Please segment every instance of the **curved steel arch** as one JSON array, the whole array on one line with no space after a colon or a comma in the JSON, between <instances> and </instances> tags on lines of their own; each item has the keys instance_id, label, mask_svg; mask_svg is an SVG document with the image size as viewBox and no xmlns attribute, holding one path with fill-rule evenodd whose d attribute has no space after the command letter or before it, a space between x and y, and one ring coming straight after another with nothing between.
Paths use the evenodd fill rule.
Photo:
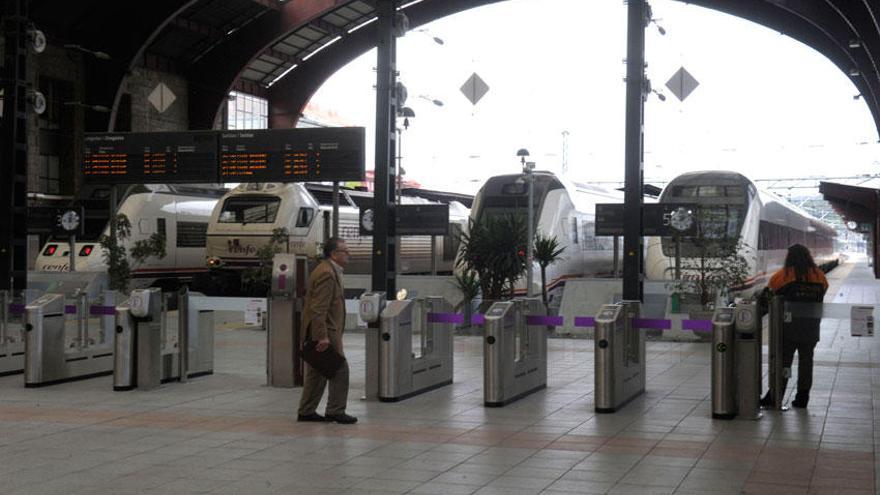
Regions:
<instances>
[{"instance_id":1,"label":"curved steel arch","mask_svg":"<svg viewBox=\"0 0 880 495\"><path fill-rule=\"evenodd\" d=\"M880 131L880 73L877 61L880 56L880 27L877 13L869 0L778 0L688 0L692 4L740 17L778 31L819 51L846 74L856 68L860 74L852 78L873 115L876 127ZM205 62L194 65L190 73L194 76L191 94L191 125L196 128L211 127L226 96L244 67L272 43L289 33L284 26L295 28L293 24L278 25L276 20L270 29L258 20L252 23L251 34L243 33L228 38ZM375 26L371 24L345 36L307 61L300 63L291 73L268 90L270 105L270 127L294 126L309 99L325 81L343 66L375 45ZM404 9L414 27L456 13L504 0L423 0ZM311 0L284 4L288 8L299 6L301 25L314 21L321 15L350 3L342 0ZM849 39L862 40L860 49L849 48ZM314 14L307 19L308 8ZM211 79L221 82L212 84Z\"/></svg>"}]
</instances>

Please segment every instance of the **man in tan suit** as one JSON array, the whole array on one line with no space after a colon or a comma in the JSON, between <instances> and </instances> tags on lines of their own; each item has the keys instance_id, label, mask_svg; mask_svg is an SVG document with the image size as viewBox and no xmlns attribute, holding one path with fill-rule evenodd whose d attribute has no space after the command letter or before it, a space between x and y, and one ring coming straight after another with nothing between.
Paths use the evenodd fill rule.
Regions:
<instances>
[{"instance_id":1,"label":"man in tan suit","mask_svg":"<svg viewBox=\"0 0 880 495\"><path fill-rule=\"evenodd\" d=\"M331 347L344 357L342 337L345 321L345 303L343 289L343 270L350 256L345 240L330 237L323 247L324 260L311 273L303 311L303 339L317 341L316 350L322 352ZM349 368L346 360L329 382L328 399L324 417L316 412L328 380L304 362L304 385L298 411L298 421L324 422L331 421L343 424L354 424L358 418L345 414L349 382Z\"/></svg>"}]
</instances>

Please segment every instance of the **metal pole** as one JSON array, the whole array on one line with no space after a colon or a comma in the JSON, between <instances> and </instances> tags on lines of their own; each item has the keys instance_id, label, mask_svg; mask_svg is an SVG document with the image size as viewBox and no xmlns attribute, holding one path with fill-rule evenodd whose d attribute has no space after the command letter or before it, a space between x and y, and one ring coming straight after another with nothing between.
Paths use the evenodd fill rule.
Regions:
<instances>
[{"instance_id":1,"label":"metal pole","mask_svg":"<svg viewBox=\"0 0 880 495\"><path fill-rule=\"evenodd\" d=\"M680 252L681 248L681 240L679 236L675 236L675 265L674 277L676 281L681 281L681 256Z\"/></svg>"},{"instance_id":2,"label":"metal pole","mask_svg":"<svg viewBox=\"0 0 880 495\"><path fill-rule=\"evenodd\" d=\"M619 240L621 239L616 234L613 238L613 270L612 277L618 277L620 263L619 256Z\"/></svg>"},{"instance_id":3,"label":"metal pole","mask_svg":"<svg viewBox=\"0 0 880 495\"><path fill-rule=\"evenodd\" d=\"M431 238L431 272L432 276L436 276L437 274L436 246L436 236L432 235Z\"/></svg>"},{"instance_id":4,"label":"metal pole","mask_svg":"<svg viewBox=\"0 0 880 495\"><path fill-rule=\"evenodd\" d=\"M72 232L69 237L69 272L75 272L76 251L75 253L76 241L76 237Z\"/></svg>"},{"instance_id":5,"label":"metal pole","mask_svg":"<svg viewBox=\"0 0 880 495\"><path fill-rule=\"evenodd\" d=\"M778 410L784 410L783 406L783 402L785 378L783 374L782 358L784 310L784 300L782 296L777 295L772 297L770 304L770 311L769 326L770 330L768 356L769 391L773 401L772 408Z\"/></svg>"},{"instance_id":6,"label":"metal pole","mask_svg":"<svg viewBox=\"0 0 880 495\"><path fill-rule=\"evenodd\" d=\"M533 271L533 231L533 181L532 168L534 164L531 162L526 163L526 178L528 185L528 206L527 247L526 261L527 269L527 282L526 296L531 297L532 293Z\"/></svg>"},{"instance_id":7,"label":"metal pole","mask_svg":"<svg viewBox=\"0 0 880 495\"><path fill-rule=\"evenodd\" d=\"M178 341L179 357L178 361L179 367L179 381L186 382L188 378L188 348L189 326L189 293L188 288L184 286L180 290L178 304ZM164 320L165 315L161 316Z\"/></svg>"},{"instance_id":8,"label":"metal pole","mask_svg":"<svg viewBox=\"0 0 880 495\"><path fill-rule=\"evenodd\" d=\"M646 4L645 0L628 0L628 33L627 56L626 100L625 155L625 193L623 280L623 300L642 300L643 287L641 274L643 270L642 222L643 150L642 146L643 134L644 87L644 52L645 48Z\"/></svg>"},{"instance_id":9,"label":"metal pole","mask_svg":"<svg viewBox=\"0 0 880 495\"><path fill-rule=\"evenodd\" d=\"M75 295L76 301L77 328L78 330L78 349L81 350L89 348L88 339L88 296L86 292L78 290Z\"/></svg>"},{"instance_id":10,"label":"metal pole","mask_svg":"<svg viewBox=\"0 0 880 495\"><path fill-rule=\"evenodd\" d=\"M397 0L376 0L375 7L377 14L377 75L376 138L374 198L374 219L372 275L372 291L385 291L391 298L396 292L396 269L394 256L396 248L395 235L396 216L393 191L395 180L395 169L391 166L395 146L394 123L397 107L395 84L396 72L396 39L394 35L394 29Z\"/></svg>"},{"instance_id":11,"label":"metal pole","mask_svg":"<svg viewBox=\"0 0 880 495\"><path fill-rule=\"evenodd\" d=\"M332 226L333 237L339 238L339 181L333 182L332 197L332 222L333 228Z\"/></svg>"},{"instance_id":12,"label":"metal pole","mask_svg":"<svg viewBox=\"0 0 880 495\"><path fill-rule=\"evenodd\" d=\"M0 341L0 347L5 347L7 344L7 339L9 319L10 290L0 290L0 316Z\"/></svg>"}]
</instances>

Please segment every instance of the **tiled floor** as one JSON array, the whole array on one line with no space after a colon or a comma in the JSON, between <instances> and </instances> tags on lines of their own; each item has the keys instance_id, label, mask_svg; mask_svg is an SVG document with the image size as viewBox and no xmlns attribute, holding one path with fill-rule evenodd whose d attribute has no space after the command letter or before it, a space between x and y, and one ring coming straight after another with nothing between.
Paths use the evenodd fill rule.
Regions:
<instances>
[{"instance_id":1,"label":"tiled floor","mask_svg":"<svg viewBox=\"0 0 880 495\"><path fill-rule=\"evenodd\" d=\"M369 403L358 400L363 389L363 334L348 334L345 344L353 369L349 412L361 418L355 426L298 424L293 419L299 392L264 387L265 335L254 330L221 330L216 337L216 374L149 392L113 392L110 377L35 389L23 389L21 375L0 378L0 494L188 494L316 494L408 493L419 494L564 494L568 493L661 494L675 493L872 494L878 490L875 429L880 425L880 356L876 339L849 337L845 322L826 319L816 359L815 384L809 409L767 414L759 421L717 421L710 419L709 345L649 342L647 393L614 415L593 414L593 341L551 339L548 389L498 410L482 407L482 354L478 337L456 338L456 384L400 403ZM828 301L880 303L880 286L864 264L850 264L833 271Z\"/></svg>"}]
</instances>

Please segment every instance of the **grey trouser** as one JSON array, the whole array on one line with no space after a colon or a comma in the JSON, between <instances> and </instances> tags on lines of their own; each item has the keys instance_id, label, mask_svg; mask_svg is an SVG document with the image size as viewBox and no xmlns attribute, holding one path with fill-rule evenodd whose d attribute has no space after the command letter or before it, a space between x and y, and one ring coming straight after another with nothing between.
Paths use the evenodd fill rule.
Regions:
<instances>
[{"instance_id":1,"label":"grey trouser","mask_svg":"<svg viewBox=\"0 0 880 495\"><path fill-rule=\"evenodd\" d=\"M304 363L304 384L298 412L299 415L307 415L315 413L323 395L324 389L328 380L315 370L308 363ZM324 412L328 415L336 415L345 413L349 384L349 371L348 362L345 360L329 383L328 403Z\"/></svg>"}]
</instances>

